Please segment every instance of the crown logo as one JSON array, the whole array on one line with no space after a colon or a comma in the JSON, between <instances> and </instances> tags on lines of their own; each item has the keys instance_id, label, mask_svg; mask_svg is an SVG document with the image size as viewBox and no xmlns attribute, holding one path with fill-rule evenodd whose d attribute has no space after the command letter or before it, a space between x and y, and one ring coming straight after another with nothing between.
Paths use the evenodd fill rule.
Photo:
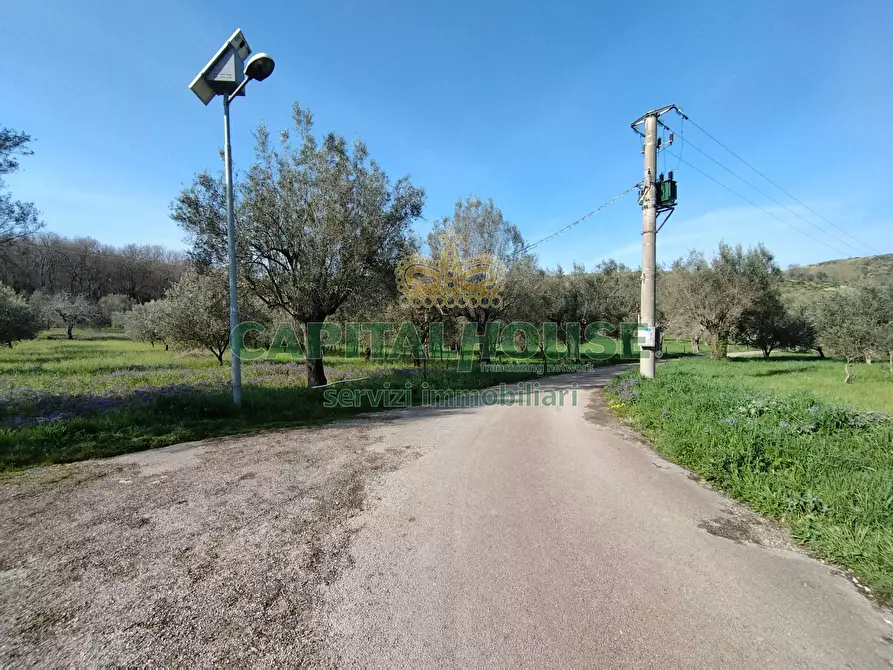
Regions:
<instances>
[{"instance_id":1,"label":"crown logo","mask_svg":"<svg viewBox=\"0 0 893 670\"><path fill-rule=\"evenodd\" d=\"M399 263L396 272L397 282L402 304L417 307L429 307L436 306L445 308L470 307L498 308L502 303L501 295L506 268L497 257L489 254L480 254L462 262L455 234L441 235L443 245L440 257L426 259L417 254Z\"/></svg>"}]
</instances>

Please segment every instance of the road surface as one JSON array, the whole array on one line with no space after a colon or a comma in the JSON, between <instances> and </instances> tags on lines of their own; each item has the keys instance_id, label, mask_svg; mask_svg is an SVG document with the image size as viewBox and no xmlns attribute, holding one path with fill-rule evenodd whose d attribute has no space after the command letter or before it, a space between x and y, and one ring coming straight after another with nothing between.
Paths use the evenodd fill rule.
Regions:
<instances>
[{"instance_id":1,"label":"road surface","mask_svg":"<svg viewBox=\"0 0 893 670\"><path fill-rule=\"evenodd\" d=\"M893 656L893 617L875 607L831 567L791 549L783 532L691 478L684 470L664 461L616 425L596 392L615 371L607 370L575 378L581 387L576 407L485 407L449 412L418 412L388 427L381 439L392 444L407 442L423 447L423 456L385 479L372 508L352 521L359 530L350 549L356 563L327 592L329 648L337 661L351 664L431 666L770 667L890 667Z\"/></svg>"},{"instance_id":2,"label":"road surface","mask_svg":"<svg viewBox=\"0 0 893 670\"><path fill-rule=\"evenodd\" d=\"M0 665L295 665L300 663L357 666L841 667L890 668L893 657L893 614L875 606L840 572L793 549L783 531L700 484L629 435L606 413L599 390L615 369L553 380L554 388L579 383L576 405L568 394L563 407L495 406L389 411L335 424L168 448L112 459L30 470L0 484Z\"/></svg>"}]
</instances>

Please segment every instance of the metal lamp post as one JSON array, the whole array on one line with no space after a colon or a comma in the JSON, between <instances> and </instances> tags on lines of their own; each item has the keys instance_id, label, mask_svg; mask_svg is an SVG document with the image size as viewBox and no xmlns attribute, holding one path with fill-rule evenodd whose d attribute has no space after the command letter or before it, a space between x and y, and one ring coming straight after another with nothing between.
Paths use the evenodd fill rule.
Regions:
<instances>
[{"instance_id":1,"label":"metal lamp post","mask_svg":"<svg viewBox=\"0 0 893 670\"><path fill-rule=\"evenodd\" d=\"M189 87L206 106L217 95L222 96L224 113L224 150L226 190L230 331L231 367L233 400L236 405L241 404L241 362L236 353L235 330L238 324L236 254L236 235L234 219L234 203L230 130L230 103L239 95L244 95L244 90L250 80L262 81L271 75L275 66L273 59L263 52L250 57L251 50L241 31L237 30L191 83Z\"/></svg>"}]
</instances>

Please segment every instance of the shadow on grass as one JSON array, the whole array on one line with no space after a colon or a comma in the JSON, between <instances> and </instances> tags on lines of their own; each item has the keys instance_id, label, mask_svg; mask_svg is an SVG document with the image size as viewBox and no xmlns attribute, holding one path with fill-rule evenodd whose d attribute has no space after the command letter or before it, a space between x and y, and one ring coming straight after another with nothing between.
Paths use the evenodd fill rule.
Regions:
<instances>
[{"instance_id":1,"label":"shadow on grass","mask_svg":"<svg viewBox=\"0 0 893 670\"><path fill-rule=\"evenodd\" d=\"M65 368L61 374L70 374L75 375L87 373L94 376L118 373L122 371L147 374L170 370L218 368L217 362L191 365L183 362L157 363L121 363L120 358L104 363L93 363L82 368ZM56 365L76 360L83 361L83 356L63 359L59 357L41 357L29 356L28 365L17 364L4 369L4 364L0 360L0 370L4 375L27 376L36 374L47 373L46 365ZM53 373L60 374L58 370L52 370Z\"/></svg>"},{"instance_id":2,"label":"shadow on grass","mask_svg":"<svg viewBox=\"0 0 893 670\"><path fill-rule=\"evenodd\" d=\"M788 367L766 370L753 373L753 376L758 377L767 377L785 375L805 372L809 372L810 368L807 366L792 366Z\"/></svg>"},{"instance_id":3,"label":"shadow on grass","mask_svg":"<svg viewBox=\"0 0 893 670\"><path fill-rule=\"evenodd\" d=\"M366 380L320 389L244 386L242 406L234 406L228 384L224 383L212 389L140 390L111 399L88 396L68 396L69 408L56 416L33 420L9 415L0 426L0 470L14 470L39 465L107 457L184 442L266 430L322 424L364 413L401 409L392 415L393 420L407 421L416 419L428 412L472 412L477 403L473 401L450 406L430 406L433 391L473 392L504 384L507 390L517 390L519 382L535 381L543 377L535 372L458 372L428 369L428 373L400 371L375 375ZM614 375L610 369L553 376L543 380L542 388L583 389L601 387ZM614 359L590 363L594 369L623 361ZM82 406L74 407L73 397Z\"/></svg>"},{"instance_id":4,"label":"shadow on grass","mask_svg":"<svg viewBox=\"0 0 893 670\"><path fill-rule=\"evenodd\" d=\"M55 340L61 340L69 342L102 341L119 341L132 339L123 333L81 332L75 332L73 338L69 339L66 333L51 333L46 334L38 339Z\"/></svg>"},{"instance_id":5,"label":"shadow on grass","mask_svg":"<svg viewBox=\"0 0 893 670\"><path fill-rule=\"evenodd\" d=\"M810 355L782 354L780 355L773 355L767 359L761 355L748 357L742 356L728 357L728 361L737 364L755 362L779 362L792 361L803 362L825 360L830 360L827 358L822 358L817 355Z\"/></svg>"}]
</instances>

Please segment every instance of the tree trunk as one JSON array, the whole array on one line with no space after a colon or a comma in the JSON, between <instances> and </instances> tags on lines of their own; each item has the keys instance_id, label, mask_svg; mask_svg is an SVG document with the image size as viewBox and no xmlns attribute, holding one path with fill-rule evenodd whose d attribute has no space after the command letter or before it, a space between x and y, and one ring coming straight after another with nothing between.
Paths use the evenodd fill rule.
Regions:
<instances>
[{"instance_id":1,"label":"tree trunk","mask_svg":"<svg viewBox=\"0 0 893 670\"><path fill-rule=\"evenodd\" d=\"M700 354L700 336L696 336L691 338L691 346L693 354Z\"/></svg>"},{"instance_id":2,"label":"tree trunk","mask_svg":"<svg viewBox=\"0 0 893 670\"><path fill-rule=\"evenodd\" d=\"M871 365L872 361L872 355L870 352L866 352L864 356L865 362L866 364Z\"/></svg>"},{"instance_id":3,"label":"tree trunk","mask_svg":"<svg viewBox=\"0 0 893 670\"><path fill-rule=\"evenodd\" d=\"M852 371L852 363L848 361L845 365L845 376L844 383L846 384L850 382L853 378Z\"/></svg>"},{"instance_id":4,"label":"tree trunk","mask_svg":"<svg viewBox=\"0 0 893 670\"><path fill-rule=\"evenodd\" d=\"M764 359L769 360L772 349L762 348L762 352Z\"/></svg>"},{"instance_id":5,"label":"tree trunk","mask_svg":"<svg viewBox=\"0 0 893 670\"><path fill-rule=\"evenodd\" d=\"M887 353L889 353L890 365L890 372L893 373L893 350Z\"/></svg>"},{"instance_id":6,"label":"tree trunk","mask_svg":"<svg viewBox=\"0 0 893 670\"><path fill-rule=\"evenodd\" d=\"M489 340L485 337L482 338L479 354L481 363L489 363L490 359ZM479 320L477 326L477 332L478 336L485 336L486 334L487 319L486 318L482 324Z\"/></svg>"},{"instance_id":7,"label":"tree trunk","mask_svg":"<svg viewBox=\"0 0 893 670\"><path fill-rule=\"evenodd\" d=\"M306 362L306 366L308 381L308 388L312 388L328 384L324 369L323 359L310 359L308 358Z\"/></svg>"},{"instance_id":8,"label":"tree trunk","mask_svg":"<svg viewBox=\"0 0 893 670\"><path fill-rule=\"evenodd\" d=\"M713 335L710 340L711 348L711 359L718 360L726 359L728 344L724 339L717 335Z\"/></svg>"},{"instance_id":9,"label":"tree trunk","mask_svg":"<svg viewBox=\"0 0 893 670\"><path fill-rule=\"evenodd\" d=\"M213 354L214 353L218 361L219 366L223 366L223 351L218 352L214 350Z\"/></svg>"},{"instance_id":10,"label":"tree trunk","mask_svg":"<svg viewBox=\"0 0 893 670\"><path fill-rule=\"evenodd\" d=\"M319 386L323 386L328 383L324 370L323 354L321 345L319 348L319 358L310 358L311 352L308 323L322 323L326 315L315 314L307 322L301 323L301 327L303 336L305 357L305 365L307 373L307 388L313 388ZM381 346L385 346L383 342Z\"/></svg>"},{"instance_id":11,"label":"tree trunk","mask_svg":"<svg viewBox=\"0 0 893 670\"><path fill-rule=\"evenodd\" d=\"M820 359L824 359L825 357L823 350L821 346L816 346L815 349L819 355Z\"/></svg>"}]
</instances>

